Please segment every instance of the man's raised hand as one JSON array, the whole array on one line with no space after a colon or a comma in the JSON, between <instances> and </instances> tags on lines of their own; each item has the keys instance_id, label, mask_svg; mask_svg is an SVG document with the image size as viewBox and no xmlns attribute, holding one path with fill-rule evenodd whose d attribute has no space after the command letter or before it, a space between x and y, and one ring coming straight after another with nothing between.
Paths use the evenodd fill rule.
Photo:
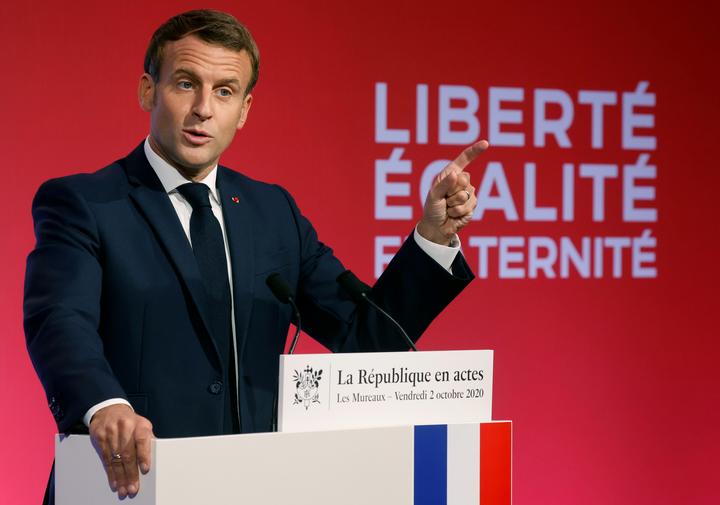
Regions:
<instances>
[{"instance_id":1,"label":"man's raised hand","mask_svg":"<svg viewBox=\"0 0 720 505\"><path fill-rule=\"evenodd\" d=\"M92 442L104 466L111 489L118 493L118 497L135 496L139 490L139 475L138 466L144 475L149 471L151 462L151 441L154 436L152 430L152 425L148 419L138 415L128 406L124 404L116 404L100 409L92 418L89 427Z\"/></svg>"},{"instance_id":2,"label":"man's raised hand","mask_svg":"<svg viewBox=\"0 0 720 505\"><path fill-rule=\"evenodd\" d=\"M418 233L425 238L441 245L449 245L453 236L471 220L477 201L474 188L470 183L470 174L464 170L478 155L487 149L489 145L487 141L481 140L467 148L453 161L444 168L435 178L427 196L424 207L423 216L417 227Z\"/></svg>"}]
</instances>

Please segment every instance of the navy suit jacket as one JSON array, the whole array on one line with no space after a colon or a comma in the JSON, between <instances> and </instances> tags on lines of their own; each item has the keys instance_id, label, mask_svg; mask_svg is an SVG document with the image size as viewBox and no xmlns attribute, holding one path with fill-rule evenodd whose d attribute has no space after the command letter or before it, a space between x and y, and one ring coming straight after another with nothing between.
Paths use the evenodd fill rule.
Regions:
<instances>
[{"instance_id":1,"label":"navy suit jacket","mask_svg":"<svg viewBox=\"0 0 720 505\"><path fill-rule=\"evenodd\" d=\"M32 205L37 245L28 257L24 305L27 346L60 432L67 432L80 425L84 414L92 406L111 397L127 398L137 413L150 419L158 438L222 434L223 409L227 387L227 351L218 348L207 317L208 303L193 252L170 200L146 158L141 144L128 156L92 174L82 174L51 180L41 186ZM244 433L270 430L278 373L278 357L283 351L291 317L290 307L277 301L264 282L268 275L277 271L295 288L304 330L334 352L406 350L400 334L374 311L358 306L340 290L335 279L345 268L321 242L288 193L279 186L259 182L220 166L217 179L231 255L238 359L241 429ZM416 340L439 312L466 286L473 276L460 254L451 275L420 249L410 237L372 289L371 297L392 314Z\"/></svg>"}]
</instances>

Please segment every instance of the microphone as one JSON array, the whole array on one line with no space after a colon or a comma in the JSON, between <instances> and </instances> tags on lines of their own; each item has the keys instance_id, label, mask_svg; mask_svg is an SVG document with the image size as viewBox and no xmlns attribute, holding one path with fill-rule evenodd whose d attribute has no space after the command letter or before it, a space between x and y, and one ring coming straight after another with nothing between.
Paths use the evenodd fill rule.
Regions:
<instances>
[{"instance_id":1,"label":"microphone","mask_svg":"<svg viewBox=\"0 0 720 505\"><path fill-rule=\"evenodd\" d=\"M338 276L336 280L340 285L351 297L355 302L359 304L364 302L369 304L391 321L401 332L406 342L412 350L417 352L417 348L404 329L395 319L367 296L371 289L368 285L359 280L350 270L346 270Z\"/></svg>"},{"instance_id":2,"label":"microphone","mask_svg":"<svg viewBox=\"0 0 720 505\"><path fill-rule=\"evenodd\" d=\"M297 321L295 334L290 347L289 354L293 354L301 331L301 322L299 309L295 303L292 288L279 273L273 273L266 278L266 283L275 297L282 303L286 304L290 304L294 312L295 317ZM278 393L277 388L274 394L272 407L273 407L271 423L271 431L276 433L277 429L278 405Z\"/></svg>"},{"instance_id":3,"label":"microphone","mask_svg":"<svg viewBox=\"0 0 720 505\"><path fill-rule=\"evenodd\" d=\"M295 317L297 321L295 334L293 338L289 352L289 354L293 354L298 341L301 330L301 320L299 310L294 300L294 294L290 286L281 275L277 273L273 273L266 278L266 283L275 297L282 303L286 304L290 304L294 312Z\"/></svg>"}]
</instances>

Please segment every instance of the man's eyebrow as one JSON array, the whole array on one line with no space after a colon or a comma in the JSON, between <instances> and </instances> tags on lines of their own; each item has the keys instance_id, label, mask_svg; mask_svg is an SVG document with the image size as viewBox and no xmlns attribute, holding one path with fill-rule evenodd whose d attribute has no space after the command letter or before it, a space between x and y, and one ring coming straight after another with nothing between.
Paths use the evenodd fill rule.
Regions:
<instances>
[{"instance_id":1,"label":"man's eyebrow","mask_svg":"<svg viewBox=\"0 0 720 505\"><path fill-rule=\"evenodd\" d=\"M173 77L186 76L195 81L201 81L200 77L194 72L191 70L182 67L177 69L172 73ZM238 89L242 89L242 84L240 80L236 78L226 78L218 81L213 84L219 86L230 86L235 87Z\"/></svg>"},{"instance_id":2,"label":"man's eyebrow","mask_svg":"<svg viewBox=\"0 0 720 505\"><path fill-rule=\"evenodd\" d=\"M179 68L174 71L172 75L176 77L184 75L189 77L196 81L199 80L199 76L197 74L190 70L185 68Z\"/></svg>"},{"instance_id":3,"label":"man's eyebrow","mask_svg":"<svg viewBox=\"0 0 720 505\"><path fill-rule=\"evenodd\" d=\"M216 82L215 84L221 86L233 86L239 88L243 87L242 86L241 81L236 78L225 78L227 79L222 79Z\"/></svg>"}]
</instances>

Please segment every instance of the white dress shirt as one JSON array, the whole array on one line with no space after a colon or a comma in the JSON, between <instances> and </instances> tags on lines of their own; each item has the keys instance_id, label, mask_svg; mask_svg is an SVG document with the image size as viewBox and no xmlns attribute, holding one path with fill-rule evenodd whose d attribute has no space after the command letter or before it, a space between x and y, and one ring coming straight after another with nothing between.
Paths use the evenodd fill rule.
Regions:
<instances>
[{"instance_id":1,"label":"white dress shirt","mask_svg":"<svg viewBox=\"0 0 720 505\"><path fill-rule=\"evenodd\" d=\"M144 144L144 151L149 163L158 177L176 212L186 236L191 246L190 229L190 220L192 212L192 206L176 189L181 185L190 182L173 167L153 151L148 138ZM413 237L419 247L445 269L451 272L451 266L457 254L460 250L460 243L456 235L449 246L440 245L426 239L419 234L416 226ZM231 301L233 296L232 271L226 230L223 216L219 190L216 186L217 174L217 164L204 179L196 182L206 184L210 190L210 200L212 211L219 223L223 234L231 296ZM127 401L121 398L112 398L94 405L86 413L83 419L84 424L89 427L90 422L94 414L103 408L115 404L124 404L131 406ZM232 319L233 348L237 348L236 343L234 312L234 305L231 303ZM238 378L238 369L237 356L235 352L235 377Z\"/></svg>"}]
</instances>

